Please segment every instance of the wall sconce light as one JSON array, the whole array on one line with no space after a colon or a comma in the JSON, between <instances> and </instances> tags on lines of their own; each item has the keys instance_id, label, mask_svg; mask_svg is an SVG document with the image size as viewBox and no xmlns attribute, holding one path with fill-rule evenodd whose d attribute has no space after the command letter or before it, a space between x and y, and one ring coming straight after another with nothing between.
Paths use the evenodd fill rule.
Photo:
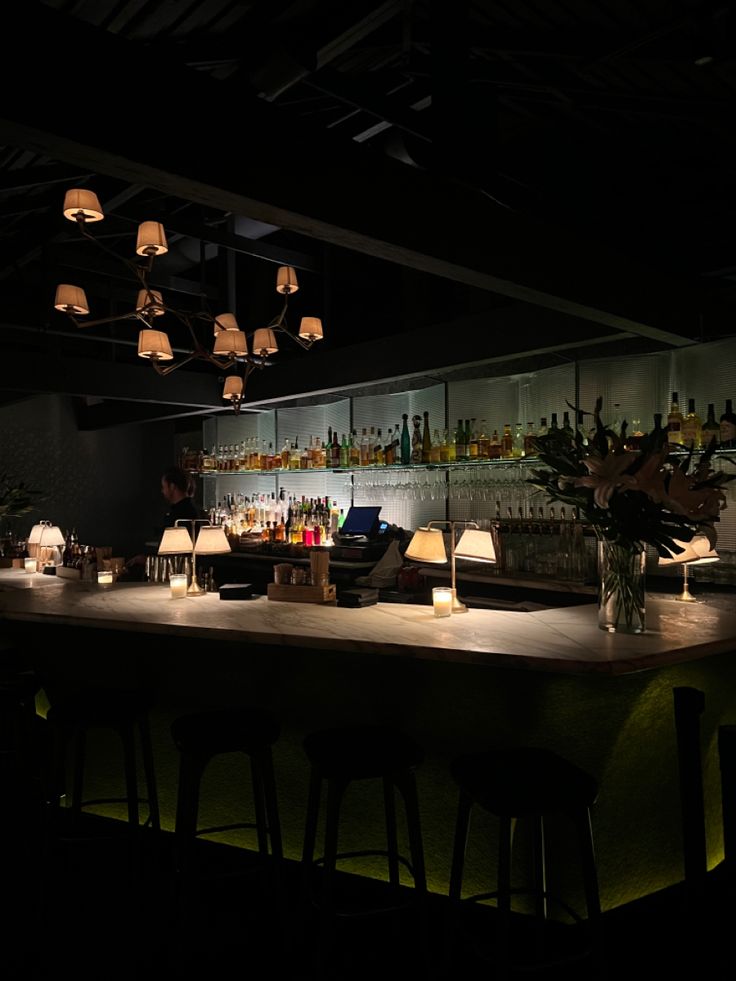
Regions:
<instances>
[{"instance_id":1,"label":"wall sconce light","mask_svg":"<svg viewBox=\"0 0 736 981\"><path fill-rule=\"evenodd\" d=\"M174 528L165 528L158 550L158 555L182 555L191 551L192 561L192 579L187 591L187 596L203 595L204 591L197 582L196 569L196 555L204 555L223 554L232 551L222 526L213 526L209 521L197 519L177 519ZM185 525L191 526L191 533L186 529Z\"/></svg>"},{"instance_id":2,"label":"wall sconce light","mask_svg":"<svg viewBox=\"0 0 736 981\"><path fill-rule=\"evenodd\" d=\"M405 557L415 561L434 564L447 563L447 556L442 531L434 525L445 525L450 526L452 613L465 613L468 608L457 599L456 578L456 558L485 562L496 562L496 556L490 532L482 531L475 521L456 520L432 521L416 531L405 553ZM455 529L458 525L466 528L456 547L455 542Z\"/></svg>"},{"instance_id":3,"label":"wall sconce light","mask_svg":"<svg viewBox=\"0 0 736 981\"><path fill-rule=\"evenodd\" d=\"M138 227L135 254L144 261L134 261L122 257L92 235L87 226L106 217L95 193L79 187L66 192L63 209L64 216L75 223L81 235L124 264L138 285L135 305L124 313L83 322L76 319L90 314L90 308L83 288L70 284L60 284L56 290L54 308L68 315L78 328L136 319L140 325L137 355L149 361L158 374L164 376L195 359L207 361L220 371L236 368L233 374L226 376L222 396L238 412L242 403L247 379L254 369L263 367L269 357L278 352L277 334L284 335L306 350L323 338L322 321L315 317L303 317L297 333L288 328L286 317L290 296L299 290L296 270L289 265L277 268L276 290L283 298L282 308L267 326L255 330L250 355L245 333L239 329L235 316L232 312L215 315L205 308L195 312L175 308L167 304L160 291L148 287L154 258L169 251L163 224L153 221L144 221ZM192 347L185 356L176 362L168 334L153 322L166 313L188 327ZM198 338L198 329L203 322L214 327L215 344L210 352Z\"/></svg>"}]
</instances>

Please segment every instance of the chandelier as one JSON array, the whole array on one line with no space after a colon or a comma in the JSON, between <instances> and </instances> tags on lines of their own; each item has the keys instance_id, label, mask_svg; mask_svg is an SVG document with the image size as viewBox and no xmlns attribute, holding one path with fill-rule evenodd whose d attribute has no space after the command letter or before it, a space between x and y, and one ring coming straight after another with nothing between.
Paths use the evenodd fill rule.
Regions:
<instances>
[{"instance_id":1,"label":"chandelier","mask_svg":"<svg viewBox=\"0 0 736 981\"><path fill-rule=\"evenodd\" d=\"M250 352L245 332L240 328L233 312L214 315L208 310L202 290L202 310L191 311L174 308L166 302L161 292L149 287L154 258L169 251L163 224L153 221L143 221L138 228L135 252L139 260L125 259L93 235L87 228L105 217L96 194L88 189L70 189L65 195L63 212L68 220L75 222L80 233L108 254L123 262L136 281L138 289L134 308L119 314L82 322L77 318L89 316L90 310L84 290L76 285L60 284L56 290L54 308L68 315L78 329L127 320L139 321L138 355L149 361L159 375L164 376L194 360L206 361L222 371L236 369L225 377L222 398L230 402L237 413L243 400L246 382L251 372L269 363L269 357L278 352L277 335L284 335L306 350L324 337L321 319L309 316L302 318L297 334L288 329L286 316L290 296L299 289L295 269L290 266L278 267L276 279L276 291L283 296L283 306L267 326L253 331ZM188 328L192 347L180 360L175 361L168 334L160 328L158 318L168 314ZM214 341L210 351L200 339L203 324L213 329Z\"/></svg>"}]
</instances>

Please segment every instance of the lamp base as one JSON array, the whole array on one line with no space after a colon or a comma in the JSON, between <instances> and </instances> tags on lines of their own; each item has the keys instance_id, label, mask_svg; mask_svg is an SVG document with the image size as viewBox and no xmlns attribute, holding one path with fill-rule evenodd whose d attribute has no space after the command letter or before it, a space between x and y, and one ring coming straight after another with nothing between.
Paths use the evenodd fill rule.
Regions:
<instances>
[{"instance_id":1,"label":"lamp base","mask_svg":"<svg viewBox=\"0 0 736 981\"><path fill-rule=\"evenodd\" d=\"M691 594L687 586L685 586L682 593L674 598L678 601L683 602L693 603L698 602L698 599Z\"/></svg>"},{"instance_id":2,"label":"lamp base","mask_svg":"<svg viewBox=\"0 0 736 981\"><path fill-rule=\"evenodd\" d=\"M468 611L468 607L461 602L458 598L456 589L452 587L452 614L464 613Z\"/></svg>"},{"instance_id":3,"label":"lamp base","mask_svg":"<svg viewBox=\"0 0 736 981\"><path fill-rule=\"evenodd\" d=\"M187 590L187 596L197 596L205 594L205 590L200 587L195 578L193 578L192 581Z\"/></svg>"}]
</instances>

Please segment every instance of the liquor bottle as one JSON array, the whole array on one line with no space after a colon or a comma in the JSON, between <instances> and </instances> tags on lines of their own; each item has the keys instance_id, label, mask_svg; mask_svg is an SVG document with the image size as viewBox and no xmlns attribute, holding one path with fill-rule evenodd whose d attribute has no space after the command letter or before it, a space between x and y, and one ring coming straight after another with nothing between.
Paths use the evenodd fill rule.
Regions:
<instances>
[{"instance_id":1,"label":"liquor bottle","mask_svg":"<svg viewBox=\"0 0 736 981\"><path fill-rule=\"evenodd\" d=\"M450 438L448 429L444 429L440 445L440 462L445 463L450 462Z\"/></svg>"},{"instance_id":2,"label":"liquor bottle","mask_svg":"<svg viewBox=\"0 0 736 981\"><path fill-rule=\"evenodd\" d=\"M429 415L428 411L423 411L423 426L422 445L421 462L428 465L431 461L431 451L432 447L430 430L429 425Z\"/></svg>"},{"instance_id":3,"label":"liquor bottle","mask_svg":"<svg viewBox=\"0 0 736 981\"><path fill-rule=\"evenodd\" d=\"M701 429L701 446L707 449L714 437L716 448L720 442L720 427L719 423L715 418L714 407L714 403L708 403L708 409L707 418Z\"/></svg>"},{"instance_id":4,"label":"liquor bottle","mask_svg":"<svg viewBox=\"0 0 736 981\"><path fill-rule=\"evenodd\" d=\"M478 434L478 455L479 459L485 459L489 458L489 447L490 441L487 432L487 427L486 420L482 419L479 433Z\"/></svg>"},{"instance_id":5,"label":"liquor bottle","mask_svg":"<svg viewBox=\"0 0 736 981\"><path fill-rule=\"evenodd\" d=\"M340 468L341 450L341 445L338 439L337 431L335 428L333 435L331 446L331 453L330 466L333 468Z\"/></svg>"},{"instance_id":6,"label":"liquor bottle","mask_svg":"<svg viewBox=\"0 0 736 981\"><path fill-rule=\"evenodd\" d=\"M537 437L542 437L547 435L548 431L547 421L547 417L540 417L540 426L537 432ZM555 421L555 429L556 427L556 419ZM536 449L534 452L536 453Z\"/></svg>"},{"instance_id":7,"label":"liquor bottle","mask_svg":"<svg viewBox=\"0 0 736 981\"><path fill-rule=\"evenodd\" d=\"M489 439L488 453L489 459L499 459L502 455L502 445L501 440L496 429L494 429Z\"/></svg>"},{"instance_id":8,"label":"liquor bottle","mask_svg":"<svg viewBox=\"0 0 736 981\"><path fill-rule=\"evenodd\" d=\"M512 442L512 457L516 458L520 458L524 456L524 436L522 423L517 422Z\"/></svg>"},{"instance_id":9,"label":"liquor bottle","mask_svg":"<svg viewBox=\"0 0 736 981\"><path fill-rule=\"evenodd\" d=\"M614 403L614 417L609 427L614 434L620 436L623 422L622 415L620 409L620 403Z\"/></svg>"},{"instance_id":10,"label":"liquor bottle","mask_svg":"<svg viewBox=\"0 0 736 981\"><path fill-rule=\"evenodd\" d=\"M736 416L733 411L732 404L732 399L727 399L725 403L725 410L720 419L720 447L726 449L736 448Z\"/></svg>"},{"instance_id":11,"label":"liquor bottle","mask_svg":"<svg viewBox=\"0 0 736 981\"><path fill-rule=\"evenodd\" d=\"M441 440L438 429L435 428L433 434L431 449L431 463L441 463Z\"/></svg>"},{"instance_id":12,"label":"liquor bottle","mask_svg":"<svg viewBox=\"0 0 736 981\"><path fill-rule=\"evenodd\" d=\"M410 460L411 464L421 464L422 460L422 436L420 428L422 420L419 415L414 415L412 418L413 427L411 441L411 456Z\"/></svg>"},{"instance_id":13,"label":"liquor bottle","mask_svg":"<svg viewBox=\"0 0 736 981\"><path fill-rule=\"evenodd\" d=\"M537 435L535 431L533 422L529 421L527 424L527 431L524 435L523 442L523 456L529 456L536 455L535 440Z\"/></svg>"},{"instance_id":14,"label":"liquor bottle","mask_svg":"<svg viewBox=\"0 0 736 981\"><path fill-rule=\"evenodd\" d=\"M469 419L464 419L464 435L463 440L465 448L465 459L469 460L471 453L471 427Z\"/></svg>"},{"instance_id":15,"label":"liquor bottle","mask_svg":"<svg viewBox=\"0 0 736 981\"><path fill-rule=\"evenodd\" d=\"M341 468L348 468L350 465L350 459L349 444L345 433L343 433L340 448L340 457L339 459Z\"/></svg>"},{"instance_id":16,"label":"liquor bottle","mask_svg":"<svg viewBox=\"0 0 736 981\"><path fill-rule=\"evenodd\" d=\"M682 428L683 418L679 408L678 397L678 392L672 391L672 400L669 412L667 418L667 423L668 441L673 444L683 444Z\"/></svg>"},{"instance_id":17,"label":"liquor bottle","mask_svg":"<svg viewBox=\"0 0 736 981\"><path fill-rule=\"evenodd\" d=\"M395 460L395 450L393 432L392 428L389 426L386 443L384 449L384 465L389 466L394 464Z\"/></svg>"},{"instance_id":18,"label":"liquor bottle","mask_svg":"<svg viewBox=\"0 0 736 981\"><path fill-rule=\"evenodd\" d=\"M401 433L401 440L400 444L401 448L400 461L402 465L408 465L411 461L411 444L408 426L408 414L404 413L402 416L403 423Z\"/></svg>"},{"instance_id":19,"label":"liquor bottle","mask_svg":"<svg viewBox=\"0 0 736 981\"><path fill-rule=\"evenodd\" d=\"M281 452L281 466L284 470L289 468L291 451L289 438L286 438L283 445Z\"/></svg>"},{"instance_id":20,"label":"liquor bottle","mask_svg":"<svg viewBox=\"0 0 736 981\"><path fill-rule=\"evenodd\" d=\"M472 461L477 461L479 456L479 435L475 423L475 419L471 417L470 424L470 429L466 431L466 438L468 439L469 457Z\"/></svg>"},{"instance_id":21,"label":"liquor bottle","mask_svg":"<svg viewBox=\"0 0 736 981\"><path fill-rule=\"evenodd\" d=\"M569 415L569 411L563 411L563 421L562 432L571 439L573 438L574 432L570 423Z\"/></svg>"},{"instance_id":22,"label":"liquor bottle","mask_svg":"<svg viewBox=\"0 0 736 981\"><path fill-rule=\"evenodd\" d=\"M456 455L456 460L458 461L467 459L468 449L465 440L465 428L462 419L458 419L458 423L455 435Z\"/></svg>"},{"instance_id":23,"label":"liquor bottle","mask_svg":"<svg viewBox=\"0 0 736 981\"><path fill-rule=\"evenodd\" d=\"M578 410L577 415L577 423L576 427L583 445L585 446L589 445L588 433L586 431L584 421L584 414L582 410Z\"/></svg>"},{"instance_id":24,"label":"liquor bottle","mask_svg":"<svg viewBox=\"0 0 736 981\"><path fill-rule=\"evenodd\" d=\"M367 466L372 462L369 458L370 442L366 426L365 428L363 426L359 449L360 451L360 466L363 467Z\"/></svg>"},{"instance_id":25,"label":"liquor bottle","mask_svg":"<svg viewBox=\"0 0 736 981\"><path fill-rule=\"evenodd\" d=\"M548 432L550 433L555 432L559 432L559 428L558 424L557 413L553 412L551 415L551 420ZM544 418L542 421L544 422Z\"/></svg>"},{"instance_id":26,"label":"liquor bottle","mask_svg":"<svg viewBox=\"0 0 736 981\"><path fill-rule=\"evenodd\" d=\"M353 429L350 434L349 441L349 464L351 468L360 466L360 446L357 435L357 430Z\"/></svg>"},{"instance_id":27,"label":"liquor bottle","mask_svg":"<svg viewBox=\"0 0 736 981\"><path fill-rule=\"evenodd\" d=\"M385 462L385 451L383 443L381 428L378 428L377 434L375 443L373 447L373 459L372 461L375 466L384 466Z\"/></svg>"},{"instance_id":28,"label":"liquor bottle","mask_svg":"<svg viewBox=\"0 0 736 981\"><path fill-rule=\"evenodd\" d=\"M695 400L692 398L688 398L688 411L682 425L682 440L685 447L689 449L699 449L701 446L702 434L702 423L700 418L695 411Z\"/></svg>"},{"instance_id":29,"label":"liquor bottle","mask_svg":"<svg viewBox=\"0 0 736 981\"><path fill-rule=\"evenodd\" d=\"M501 446L502 450L501 454L503 458L511 458L513 455L513 436L510 423L505 423L503 433L501 440Z\"/></svg>"}]
</instances>

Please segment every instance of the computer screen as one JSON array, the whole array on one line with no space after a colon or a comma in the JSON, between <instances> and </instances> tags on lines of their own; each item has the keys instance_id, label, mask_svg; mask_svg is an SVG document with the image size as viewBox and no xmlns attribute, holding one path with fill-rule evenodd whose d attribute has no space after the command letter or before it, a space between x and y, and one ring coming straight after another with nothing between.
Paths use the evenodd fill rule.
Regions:
<instances>
[{"instance_id":1,"label":"computer screen","mask_svg":"<svg viewBox=\"0 0 736 981\"><path fill-rule=\"evenodd\" d=\"M340 531L341 535L364 535L369 536L374 533L378 522L378 517L381 507L379 506L351 506L348 511Z\"/></svg>"}]
</instances>

